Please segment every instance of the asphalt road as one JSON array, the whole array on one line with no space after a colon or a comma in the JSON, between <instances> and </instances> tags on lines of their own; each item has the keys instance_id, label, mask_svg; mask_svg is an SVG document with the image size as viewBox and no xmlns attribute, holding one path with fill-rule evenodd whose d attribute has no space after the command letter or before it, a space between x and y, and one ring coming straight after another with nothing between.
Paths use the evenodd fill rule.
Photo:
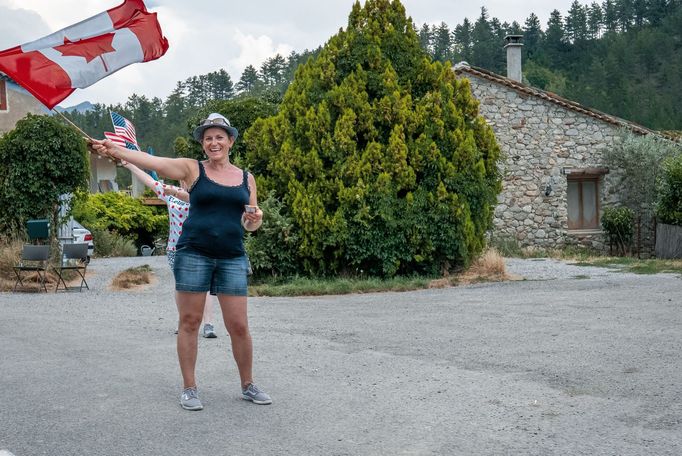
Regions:
<instances>
[{"instance_id":1,"label":"asphalt road","mask_svg":"<svg viewBox=\"0 0 682 456\"><path fill-rule=\"evenodd\" d=\"M357 455L681 455L682 447L682 279L674 275L641 276L568 266L557 262L509 261L509 268L530 280L411 292L300 298L250 298L250 323L254 341L256 382L273 396L272 406L258 406L240 399L239 382L225 329L219 326L217 339L200 339L198 367L199 390L205 409L200 412L183 411L178 404L181 382L175 350L175 314L170 273L163 257L93 260L89 280L92 290L81 293L39 294L0 293L0 455ZM129 265L152 264L158 279L154 285L138 291L114 292L106 287L113 274Z\"/></svg>"}]
</instances>

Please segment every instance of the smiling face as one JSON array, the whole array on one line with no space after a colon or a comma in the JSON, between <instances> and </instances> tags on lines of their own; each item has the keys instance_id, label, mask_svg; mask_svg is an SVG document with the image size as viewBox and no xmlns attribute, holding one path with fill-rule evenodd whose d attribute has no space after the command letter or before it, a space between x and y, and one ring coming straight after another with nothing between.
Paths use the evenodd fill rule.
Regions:
<instances>
[{"instance_id":1,"label":"smiling face","mask_svg":"<svg viewBox=\"0 0 682 456\"><path fill-rule=\"evenodd\" d=\"M230 148L231 148L234 142L234 138L230 137L224 128L212 127L205 130L203 135L202 144L203 149L208 158L214 160L220 160L228 157Z\"/></svg>"}]
</instances>

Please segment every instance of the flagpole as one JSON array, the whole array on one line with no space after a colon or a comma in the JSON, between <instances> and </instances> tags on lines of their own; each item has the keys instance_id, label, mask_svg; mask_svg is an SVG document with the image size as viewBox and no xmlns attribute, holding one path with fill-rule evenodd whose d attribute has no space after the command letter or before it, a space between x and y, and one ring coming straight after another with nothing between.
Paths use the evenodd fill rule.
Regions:
<instances>
[{"instance_id":1,"label":"flagpole","mask_svg":"<svg viewBox=\"0 0 682 456\"><path fill-rule=\"evenodd\" d=\"M89 140L93 140L93 138L91 137L75 124L67 117L61 112L56 110L51 110L54 112L58 114L68 123L84 136L85 138Z\"/></svg>"},{"instance_id":2,"label":"flagpole","mask_svg":"<svg viewBox=\"0 0 682 456\"><path fill-rule=\"evenodd\" d=\"M55 112L61 116L64 120L73 127L85 137L83 138L91 141L94 139L91 137L75 124L69 119L61 112L54 110L52 111ZM113 161L111 156L108 160L112 161L118 165L120 165L121 161L114 158ZM102 156L98 156L99 159ZM92 151L89 152L93 153Z\"/></svg>"}]
</instances>

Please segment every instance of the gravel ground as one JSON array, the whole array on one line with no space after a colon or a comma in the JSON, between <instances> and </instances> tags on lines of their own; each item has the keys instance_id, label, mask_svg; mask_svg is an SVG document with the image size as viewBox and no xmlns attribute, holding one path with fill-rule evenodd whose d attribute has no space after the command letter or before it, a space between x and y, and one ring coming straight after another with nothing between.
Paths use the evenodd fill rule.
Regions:
<instances>
[{"instance_id":1,"label":"gravel ground","mask_svg":"<svg viewBox=\"0 0 682 456\"><path fill-rule=\"evenodd\" d=\"M544 258L527 259L507 258L505 261L506 268L508 273L519 275L526 280L558 280L556 279L593 278L598 279L616 276L623 277L623 273L616 270L598 267L584 266L577 266L568 262L554 259ZM625 274L625 276L633 277L636 274Z\"/></svg>"},{"instance_id":2,"label":"gravel ground","mask_svg":"<svg viewBox=\"0 0 682 456\"><path fill-rule=\"evenodd\" d=\"M175 350L175 321L171 274L164 257L95 259L89 268L90 291L53 294L0 293L0 390L4 393L0 408L0 455L191 455L195 454L314 455L681 455L682 446L682 280L675 274L639 275L611 272L607 269L574 266L555 260L507 260L508 271L527 280L398 293L379 293L300 298L250 298L249 310L254 341L256 381L273 396L273 406L257 406L239 399L238 379L225 329L218 326L218 339L200 339L197 372L204 411L184 412L177 403L181 385ZM141 289L114 292L107 287L112 277L123 269L148 263L155 270L156 283Z\"/></svg>"}]
</instances>

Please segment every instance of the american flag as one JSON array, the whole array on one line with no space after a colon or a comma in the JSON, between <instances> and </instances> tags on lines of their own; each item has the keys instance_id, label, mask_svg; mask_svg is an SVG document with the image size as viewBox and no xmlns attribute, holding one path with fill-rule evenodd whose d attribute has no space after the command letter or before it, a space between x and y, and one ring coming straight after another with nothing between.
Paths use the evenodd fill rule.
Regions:
<instances>
[{"instance_id":1,"label":"american flag","mask_svg":"<svg viewBox=\"0 0 682 456\"><path fill-rule=\"evenodd\" d=\"M136 134L134 125L128 120L126 118L115 112L111 111L110 113L115 133L120 136L127 141L135 145L137 150L140 150L136 140Z\"/></svg>"},{"instance_id":2,"label":"american flag","mask_svg":"<svg viewBox=\"0 0 682 456\"><path fill-rule=\"evenodd\" d=\"M124 138L120 136L115 133L109 132L104 132L105 137L110 140L116 144L131 150L139 150L139 146L128 141Z\"/></svg>"}]
</instances>

